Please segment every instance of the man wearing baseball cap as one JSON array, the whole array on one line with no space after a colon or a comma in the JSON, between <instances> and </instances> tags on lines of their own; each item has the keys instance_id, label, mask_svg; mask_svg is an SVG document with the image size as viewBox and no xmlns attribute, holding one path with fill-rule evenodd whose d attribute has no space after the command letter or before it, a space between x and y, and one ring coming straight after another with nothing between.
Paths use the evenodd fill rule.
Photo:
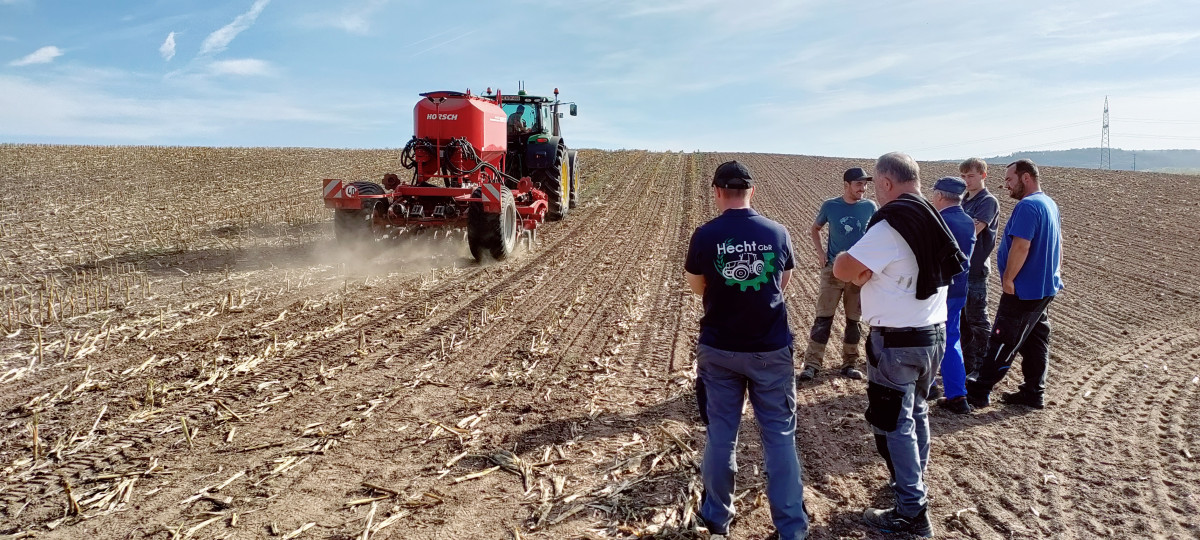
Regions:
<instances>
[{"instance_id":1,"label":"man wearing baseball cap","mask_svg":"<svg viewBox=\"0 0 1200 540\"><path fill-rule=\"evenodd\" d=\"M812 244L820 272L818 280L819 290L815 316L804 357L804 364L799 377L802 381L813 379L822 367L838 303L842 302L845 319L845 326L840 373L850 379L863 379L863 374L860 370L861 311L859 286L835 278L832 273L832 263L837 254L846 251L862 237L872 216L878 207L874 202L865 198L866 185L873 179L861 167L847 169L843 176L843 195L824 201L810 230ZM827 242L821 242L821 230L828 222L829 226Z\"/></svg>"},{"instance_id":2,"label":"man wearing baseball cap","mask_svg":"<svg viewBox=\"0 0 1200 540\"><path fill-rule=\"evenodd\" d=\"M965 211L961 205L967 186L965 180L957 177L943 177L934 184L932 204L939 212L953 236L960 250L968 260L963 272L954 276L948 288L946 301L947 313L945 351L940 363L940 369L944 390L944 397L936 401L937 405L957 414L967 414L973 409L966 399L966 372L960 338L960 316L967 301L969 265L976 237L974 220Z\"/></svg>"},{"instance_id":3,"label":"man wearing baseball cap","mask_svg":"<svg viewBox=\"0 0 1200 540\"><path fill-rule=\"evenodd\" d=\"M712 180L714 199L720 215L696 229L691 238L685 265L685 277L693 293L704 295L697 350L697 398L701 417L707 426L706 443L701 468L704 490L699 513L714 538L725 538L734 516L734 487L737 437L744 401L748 395L761 433L771 517L781 540L799 540L807 537L808 521L803 502L801 466L796 447L795 387L792 340L783 293L795 264L790 236L783 226L756 213L750 206L754 181L748 168L734 160L719 165Z\"/></svg>"}]
</instances>

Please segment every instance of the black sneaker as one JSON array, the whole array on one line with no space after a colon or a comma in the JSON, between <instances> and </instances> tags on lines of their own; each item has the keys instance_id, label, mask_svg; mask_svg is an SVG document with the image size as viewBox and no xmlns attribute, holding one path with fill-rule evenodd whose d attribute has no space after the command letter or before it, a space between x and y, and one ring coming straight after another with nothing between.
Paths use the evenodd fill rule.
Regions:
<instances>
[{"instance_id":1,"label":"black sneaker","mask_svg":"<svg viewBox=\"0 0 1200 540\"><path fill-rule=\"evenodd\" d=\"M917 516L911 518L900 515L894 508L884 509L877 509L869 508L864 512L863 519L867 524L884 532L893 533L905 533L921 537L933 537L933 531L932 524L927 515L927 510L923 508Z\"/></svg>"},{"instance_id":2,"label":"black sneaker","mask_svg":"<svg viewBox=\"0 0 1200 540\"><path fill-rule=\"evenodd\" d=\"M1004 392L1001 396L1001 401L1007 404L1018 405L1022 405L1039 410L1045 407L1043 398L1039 396L1036 397L1024 392L1018 391L1016 392Z\"/></svg>"},{"instance_id":3,"label":"black sneaker","mask_svg":"<svg viewBox=\"0 0 1200 540\"><path fill-rule=\"evenodd\" d=\"M988 407L990 404L990 394L985 394L981 395L977 394L972 394L969 390L966 399L967 403L974 408L978 409Z\"/></svg>"},{"instance_id":4,"label":"black sneaker","mask_svg":"<svg viewBox=\"0 0 1200 540\"><path fill-rule=\"evenodd\" d=\"M927 401L935 401L943 397L944 393L941 387L934 383L930 388L927 398L926 397Z\"/></svg>"},{"instance_id":5,"label":"black sneaker","mask_svg":"<svg viewBox=\"0 0 1200 540\"><path fill-rule=\"evenodd\" d=\"M864 378L864 374L859 370L852 366L846 366L841 369L840 373L845 377L854 380L861 380Z\"/></svg>"},{"instance_id":6,"label":"black sneaker","mask_svg":"<svg viewBox=\"0 0 1200 540\"><path fill-rule=\"evenodd\" d=\"M808 381L812 380L815 376L817 371L815 367L811 366L805 366L798 375L798 379L801 381Z\"/></svg>"},{"instance_id":7,"label":"black sneaker","mask_svg":"<svg viewBox=\"0 0 1200 540\"><path fill-rule=\"evenodd\" d=\"M949 411L958 414L969 414L973 409L966 396L961 396L952 399L942 398L937 400L936 405Z\"/></svg>"}]
</instances>

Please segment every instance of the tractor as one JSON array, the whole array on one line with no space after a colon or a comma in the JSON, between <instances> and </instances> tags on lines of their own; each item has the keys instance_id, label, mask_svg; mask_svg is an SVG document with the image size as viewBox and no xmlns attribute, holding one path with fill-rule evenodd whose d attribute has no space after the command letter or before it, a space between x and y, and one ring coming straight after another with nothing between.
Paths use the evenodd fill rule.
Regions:
<instances>
[{"instance_id":1,"label":"tractor","mask_svg":"<svg viewBox=\"0 0 1200 540\"><path fill-rule=\"evenodd\" d=\"M400 165L412 172L406 180L394 173L385 174L381 183L324 179L323 192L325 206L334 209L334 229L338 241L348 243L444 230L465 230L470 253L476 260L508 258L522 234L532 242L538 226L546 220L562 220L577 203L576 151L567 149L560 132L561 107L568 104L571 117L577 115L577 105L559 102L557 88L553 98L526 95L523 88L515 96L489 91L478 97L469 92L443 91L423 93L414 108L414 134L400 154Z\"/></svg>"},{"instance_id":2,"label":"tractor","mask_svg":"<svg viewBox=\"0 0 1200 540\"><path fill-rule=\"evenodd\" d=\"M721 275L726 278L740 281L744 281L748 279L752 276L760 275L764 269L765 263L754 254L745 253L739 259L725 264L721 271Z\"/></svg>"}]
</instances>

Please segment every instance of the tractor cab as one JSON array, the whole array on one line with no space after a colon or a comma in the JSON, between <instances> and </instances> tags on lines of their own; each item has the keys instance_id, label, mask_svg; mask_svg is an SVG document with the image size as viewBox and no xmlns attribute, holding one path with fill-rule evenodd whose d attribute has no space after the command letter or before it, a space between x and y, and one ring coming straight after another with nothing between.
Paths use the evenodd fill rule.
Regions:
<instances>
[{"instance_id":1,"label":"tractor cab","mask_svg":"<svg viewBox=\"0 0 1200 540\"><path fill-rule=\"evenodd\" d=\"M506 102L501 105L507 116L508 131L510 146L516 137L525 137L529 135L544 132L543 126L545 125L544 116L538 103Z\"/></svg>"},{"instance_id":2,"label":"tractor cab","mask_svg":"<svg viewBox=\"0 0 1200 540\"><path fill-rule=\"evenodd\" d=\"M538 188L549 194L551 210L547 213L550 220L561 219L569 207L565 204L573 190L571 180L574 176L575 151L568 150L562 135L560 120L566 115L577 116L577 105L573 103L560 101L557 88L551 97L528 95L522 86L516 94L492 93L490 87L483 98L498 101L505 115L507 145L503 170L506 175L515 178L531 177Z\"/></svg>"},{"instance_id":3,"label":"tractor cab","mask_svg":"<svg viewBox=\"0 0 1200 540\"><path fill-rule=\"evenodd\" d=\"M507 141L508 157L506 161L506 174L516 177L528 176L528 170L531 166L527 160L531 146L545 145L553 139L557 140L560 135L559 125L555 111L557 104L555 99L528 95L522 91L515 95L501 95L501 107L507 116Z\"/></svg>"}]
</instances>

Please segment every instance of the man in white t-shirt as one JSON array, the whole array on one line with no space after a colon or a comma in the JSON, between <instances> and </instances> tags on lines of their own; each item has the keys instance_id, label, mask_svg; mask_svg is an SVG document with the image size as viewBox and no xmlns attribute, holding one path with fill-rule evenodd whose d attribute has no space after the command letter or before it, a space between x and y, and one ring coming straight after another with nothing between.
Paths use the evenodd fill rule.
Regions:
<instances>
[{"instance_id":1,"label":"man in white t-shirt","mask_svg":"<svg viewBox=\"0 0 1200 540\"><path fill-rule=\"evenodd\" d=\"M929 454L928 406L926 398L944 352L947 286L966 260L937 211L920 195L919 166L909 155L893 152L878 158L873 175L880 207L863 238L834 260L833 276L862 286L861 299L862 317L871 327L866 346L868 361L868 401L867 420L872 424L876 446L888 466L896 502L894 509L866 509L863 520L883 531L933 536L932 524L927 513L927 487L923 481Z\"/></svg>"}]
</instances>

